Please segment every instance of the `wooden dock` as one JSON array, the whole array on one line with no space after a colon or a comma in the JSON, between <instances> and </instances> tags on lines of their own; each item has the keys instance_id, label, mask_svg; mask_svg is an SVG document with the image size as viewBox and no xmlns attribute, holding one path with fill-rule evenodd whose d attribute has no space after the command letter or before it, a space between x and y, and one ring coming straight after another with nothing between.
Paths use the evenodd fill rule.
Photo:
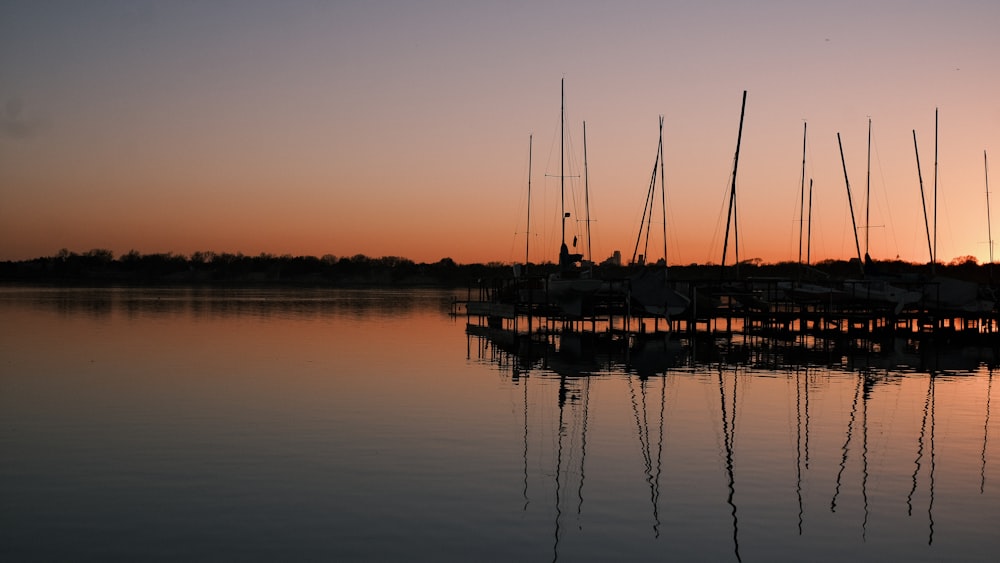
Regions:
<instances>
[{"instance_id":1,"label":"wooden dock","mask_svg":"<svg viewBox=\"0 0 1000 563\"><path fill-rule=\"evenodd\" d=\"M790 342L809 338L833 341L851 340L874 345L896 339L996 347L1000 342L1000 312L992 302L988 308L977 302L975 307L948 307L932 297L904 305L850 296L843 292L831 293L824 299L803 299L786 289L794 286L794 281L773 279L720 282L672 282L672 289L689 297L690 305L683 312L671 316L649 314L629 299L628 280L609 280L606 290L585 297L579 312L568 313L545 296L544 279L493 281L470 287L466 299L454 302L454 313L467 315L469 326L486 326L519 334L567 332L604 332L622 335L668 333L684 336L758 337ZM907 289L934 296L934 288L924 284L911 284Z\"/></svg>"}]
</instances>

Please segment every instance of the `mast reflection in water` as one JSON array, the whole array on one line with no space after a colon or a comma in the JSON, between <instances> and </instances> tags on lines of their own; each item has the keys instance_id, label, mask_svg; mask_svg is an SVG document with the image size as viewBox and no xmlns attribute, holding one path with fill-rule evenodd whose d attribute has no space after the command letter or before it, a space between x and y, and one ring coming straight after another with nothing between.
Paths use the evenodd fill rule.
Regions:
<instances>
[{"instance_id":1,"label":"mast reflection in water","mask_svg":"<svg viewBox=\"0 0 1000 563\"><path fill-rule=\"evenodd\" d=\"M536 340L485 329L466 330L465 318L449 315L453 292L429 290L230 289L53 289L0 287L0 561L125 560L631 561L672 560L749 561L937 560L992 561L999 549L1000 487L996 443L998 418L991 413L996 350L882 345L876 355L846 348L736 338L693 341L660 335L557 334Z\"/></svg>"},{"instance_id":2,"label":"mast reflection in water","mask_svg":"<svg viewBox=\"0 0 1000 563\"><path fill-rule=\"evenodd\" d=\"M470 359L492 366L511 387L522 387L525 483L533 476L538 491L549 476L555 502L531 506L551 513L555 531L553 560L572 560L601 547L605 528L625 520L633 543L660 547L675 557L719 560L874 560L897 555L910 560L991 560L1000 544L990 531L997 520L995 470L990 465L990 404L995 350L971 349L919 351L898 343L882 354L798 348L746 337L697 342L664 334L625 334L566 332L518 334L469 324ZM562 490L571 479L579 479L577 528L565 528ZM545 416L558 418L555 470L544 470L545 443L553 438ZM936 397L948 393L949 438L942 439L936 422L943 408ZM575 466L565 463L566 443L591 445ZM644 510L638 488L648 486ZM940 533L947 526L949 538L945 547ZM583 425L565 424L582 414ZM638 451L628 452L628 442L638 442ZM643 512L653 526L641 526ZM979 470L975 477L968 471L974 462ZM808 356L803 365L788 359ZM925 372L927 365L948 367ZM630 506L616 514L611 507Z\"/></svg>"}]
</instances>

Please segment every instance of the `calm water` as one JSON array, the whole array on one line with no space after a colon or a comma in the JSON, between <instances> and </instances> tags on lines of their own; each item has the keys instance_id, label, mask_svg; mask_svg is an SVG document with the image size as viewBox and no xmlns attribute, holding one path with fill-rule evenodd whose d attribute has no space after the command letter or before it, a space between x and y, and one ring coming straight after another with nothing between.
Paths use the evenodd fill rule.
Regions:
<instances>
[{"instance_id":1,"label":"calm water","mask_svg":"<svg viewBox=\"0 0 1000 563\"><path fill-rule=\"evenodd\" d=\"M450 293L430 291L240 290L67 290L7 288L0 291L0 561L126 560L651 561L996 560L1000 546L1000 419L988 350L952 350L916 353L905 348L863 359L830 351L795 368L773 350L653 340L640 346L564 340L551 347L522 345L513 356L510 343L466 335L465 319L448 316Z\"/></svg>"}]
</instances>

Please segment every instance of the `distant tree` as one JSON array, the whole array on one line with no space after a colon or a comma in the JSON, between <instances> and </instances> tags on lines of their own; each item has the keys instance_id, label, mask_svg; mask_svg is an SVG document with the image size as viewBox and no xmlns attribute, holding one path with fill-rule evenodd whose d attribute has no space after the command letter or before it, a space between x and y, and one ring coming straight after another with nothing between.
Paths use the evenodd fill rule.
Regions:
<instances>
[{"instance_id":1,"label":"distant tree","mask_svg":"<svg viewBox=\"0 0 1000 563\"><path fill-rule=\"evenodd\" d=\"M948 266L963 266L978 265L979 261L976 257L969 255L957 257L950 262L949 262Z\"/></svg>"},{"instance_id":2,"label":"distant tree","mask_svg":"<svg viewBox=\"0 0 1000 563\"><path fill-rule=\"evenodd\" d=\"M95 262L102 264L108 264L114 260L114 256L111 250L105 249L96 249L96 248L88 251L83 255Z\"/></svg>"},{"instance_id":3,"label":"distant tree","mask_svg":"<svg viewBox=\"0 0 1000 563\"><path fill-rule=\"evenodd\" d=\"M200 265L212 262L215 257L215 253L211 251L197 251L191 254L190 261L195 265Z\"/></svg>"}]
</instances>

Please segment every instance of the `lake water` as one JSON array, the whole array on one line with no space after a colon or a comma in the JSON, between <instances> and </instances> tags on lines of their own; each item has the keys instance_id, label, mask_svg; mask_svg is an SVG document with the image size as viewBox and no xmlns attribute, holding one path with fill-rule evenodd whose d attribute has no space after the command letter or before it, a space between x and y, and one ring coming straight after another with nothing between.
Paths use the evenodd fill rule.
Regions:
<instances>
[{"instance_id":1,"label":"lake water","mask_svg":"<svg viewBox=\"0 0 1000 563\"><path fill-rule=\"evenodd\" d=\"M443 291L50 289L0 288L0 561L380 560L385 561L690 561L996 561L1000 548L1000 423L990 350L960 349L914 352L906 347L870 357L812 354L798 367L767 347L651 339L639 346L564 339L552 346L519 346L466 333L466 318L449 316L452 293Z\"/></svg>"}]
</instances>

